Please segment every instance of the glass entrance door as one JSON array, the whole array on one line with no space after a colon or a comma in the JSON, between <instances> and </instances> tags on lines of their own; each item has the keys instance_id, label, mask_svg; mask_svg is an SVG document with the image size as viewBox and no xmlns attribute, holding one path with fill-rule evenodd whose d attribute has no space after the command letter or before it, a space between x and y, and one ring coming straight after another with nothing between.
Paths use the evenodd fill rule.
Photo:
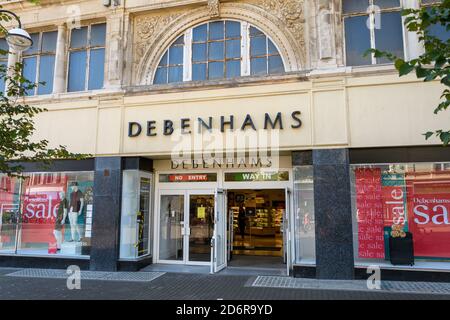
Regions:
<instances>
[{"instance_id":1,"label":"glass entrance door","mask_svg":"<svg viewBox=\"0 0 450 320\"><path fill-rule=\"evenodd\" d=\"M185 225L185 203L184 199L185 197L184 193L176 194L171 193L171 194L160 194L159 215L159 260L175 261L182 262L185 260L185 234L187 231Z\"/></svg>"},{"instance_id":2,"label":"glass entrance door","mask_svg":"<svg viewBox=\"0 0 450 320\"><path fill-rule=\"evenodd\" d=\"M159 238L158 261L166 263L197 264L209 264L211 261L211 240L213 236L214 228L214 220L215 198L213 191L205 190L169 190L165 191L161 191L159 199Z\"/></svg>"},{"instance_id":3,"label":"glass entrance door","mask_svg":"<svg viewBox=\"0 0 450 320\"><path fill-rule=\"evenodd\" d=\"M188 260L191 262L211 262L211 240L214 230L214 194L207 194L204 192L197 193L199 192L190 191L188 194L189 202L189 222L190 234L188 240Z\"/></svg>"}]
</instances>

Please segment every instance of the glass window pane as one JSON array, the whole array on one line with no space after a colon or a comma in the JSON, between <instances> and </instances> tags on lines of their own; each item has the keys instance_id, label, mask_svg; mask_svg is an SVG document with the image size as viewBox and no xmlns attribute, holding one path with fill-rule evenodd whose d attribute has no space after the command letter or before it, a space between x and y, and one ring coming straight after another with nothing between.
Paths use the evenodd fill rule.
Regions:
<instances>
[{"instance_id":1,"label":"glass window pane","mask_svg":"<svg viewBox=\"0 0 450 320\"><path fill-rule=\"evenodd\" d=\"M352 205L354 256L356 262L407 264L413 263L415 258L421 261L429 261L438 264L447 262L450 257L450 248L447 244L450 234L448 219L450 192L450 184L448 178L450 171L447 163L391 163L384 165L378 164L369 166L365 165L351 165L351 195Z\"/></svg>"},{"instance_id":2,"label":"glass window pane","mask_svg":"<svg viewBox=\"0 0 450 320\"><path fill-rule=\"evenodd\" d=\"M250 28L250 34L251 36L264 35L263 32L256 28L252 26Z\"/></svg>"},{"instance_id":3,"label":"glass window pane","mask_svg":"<svg viewBox=\"0 0 450 320\"><path fill-rule=\"evenodd\" d=\"M369 6L369 1L367 0L343 0L342 6L344 7L342 9L344 14L362 12L367 12L367 10Z\"/></svg>"},{"instance_id":4,"label":"glass window pane","mask_svg":"<svg viewBox=\"0 0 450 320\"><path fill-rule=\"evenodd\" d=\"M392 8L396 8L400 7L400 0L374 0L374 5L379 7L382 9Z\"/></svg>"},{"instance_id":5,"label":"glass window pane","mask_svg":"<svg viewBox=\"0 0 450 320\"><path fill-rule=\"evenodd\" d=\"M433 4L438 3L443 1L441 0L422 0L422 4Z\"/></svg>"},{"instance_id":6,"label":"glass window pane","mask_svg":"<svg viewBox=\"0 0 450 320\"><path fill-rule=\"evenodd\" d=\"M193 29L193 41L196 42L205 42L207 39L207 24L203 24Z\"/></svg>"},{"instance_id":7,"label":"glass window pane","mask_svg":"<svg viewBox=\"0 0 450 320\"><path fill-rule=\"evenodd\" d=\"M154 80L154 84L163 84L167 83L167 69L166 67L160 68L162 67L158 67L156 71L156 72Z\"/></svg>"},{"instance_id":8,"label":"glass window pane","mask_svg":"<svg viewBox=\"0 0 450 320\"><path fill-rule=\"evenodd\" d=\"M174 65L183 64L183 47L181 46L173 46L169 48L169 65Z\"/></svg>"},{"instance_id":9,"label":"glass window pane","mask_svg":"<svg viewBox=\"0 0 450 320\"><path fill-rule=\"evenodd\" d=\"M271 40L269 38L268 40L268 53L269 55L274 54L279 54L278 50Z\"/></svg>"},{"instance_id":10,"label":"glass window pane","mask_svg":"<svg viewBox=\"0 0 450 320\"><path fill-rule=\"evenodd\" d=\"M195 81L199 81L206 80L206 64L204 63L202 64L193 64L192 67L192 80Z\"/></svg>"},{"instance_id":11,"label":"glass window pane","mask_svg":"<svg viewBox=\"0 0 450 320\"><path fill-rule=\"evenodd\" d=\"M184 237L182 228L184 221L184 195L161 195L159 200L160 202L160 217L159 222L160 226L159 239L159 258L163 260L168 260L183 261L184 257Z\"/></svg>"},{"instance_id":12,"label":"glass window pane","mask_svg":"<svg viewBox=\"0 0 450 320\"><path fill-rule=\"evenodd\" d=\"M42 40L42 52L55 52L56 50L57 35L57 31L53 31L55 32L47 32L43 33Z\"/></svg>"},{"instance_id":13,"label":"glass window pane","mask_svg":"<svg viewBox=\"0 0 450 320\"><path fill-rule=\"evenodd\" d=\"M240 58L241 56L241 41L239 40L229 40L227 41L226 42L226 58Z\"/></svg>"},{"instance_id":14,"label":"glass window pane","mask_svg":"<svg viewBox=\"0 0 450 320\"><path fill-rule=\"evenodd\" d=\"M225 24L226 32L226 36L227 38L231 38L240 37L241 35L241 26L239 22L231 21L226 21L226 26Z\"/></svg>"},{"instance_id":15,"label":"glass window pane","mask_svg":"<svg viewBox=\"0 0 450 320\"><path fill-rule=\"evenodd\" d=\"M183 68L182 66L179 66L175 67L169 67L169 71L168 80L169 83L178 82L182 82L183 80Z\"/></svg>"},{"instance_id":16,"label":"glass window pane","mask_svg":"<svg viewBox=\"0 0 450 320\"><path fill-rule=\"evenodd\" d=\"M358 16L358 17L345 18L345 31L346 53L346 63L348 66L369 65L371 64L371 59L370 55L364 58L363 55L371 46L370 41L370 32L366 24L368 16Z\"/></svg>"},{"instance_id":17,"label":"glass window pane","mask_svg":"<svg viewBox=\"0 0 450 320\"><path fill-rule=\"evenodd\" d=\"M273 74L282 73L284 72L284 67L283 62L280 56L271 56L267 59L269 59L268 64L269 62L269 74Z\"/></svg>"},{"instance_id":18,"label":"glass window pane","mask_svg":"<svg viewBox=\"0 0 450 320\"><path fill-rule=\"evenodd\" d=\"M267 74L267 58L265 57L263 58L252 58L251 61L251 75L263 75Z\"/></svg>"},{"instance_id":19,"label":"glass window pane","mask_svg":"<svg viewBox=\"0 0 450 320\"><path fill-rule=\"evenodd\" d=\"M0 74L0 92L4 92L5 88L5 79L4 77L6 74L8 64L7 61L0 61L1 70L5 71L1 73Z\"/></svg>"},{"instance_id":20,"label":"glass window pane","mask_svg":"<svg viewBox=\"0 0 450 320\"><path fill-rule=\"evenodd\" d=\"M295 263L301 263L314 264L316 259L315 244L315 227L314 204L313 166L297 166L293 168L294 180L294 190L293 194L294 204L294 226L295 230L294 234L295 254Z\"/></svg>"},{"instance_id":21,"label":"glass window pane","mask_svg":"<svg viewBox=\"0 0 450 320\"><path fill-rule=\"evenodd\" d=\"M103 46L105 45L106 33L106 24L95 24L91 26L91 30L90 41L91 46Z\"/></svg>"},{"instance_id":22,"label":"glass window pane","mask_svg":"<svg viewBox=\"0 0 450 320\"><path fill-rule=\"evenodd\" d=\"M91 50L90 55L89 79L88 88L90 90L100 89L103 88L104 76L104 63L105 49L99 49Z\"/></svg>"},{"instance_id":23,"label":"glass window pane","mask_svg":"<svg viewBox=\"0 0 450 320\"><path fill-rule=\"evenodd\" d=\"M24 58L23 61L23 74L24 78L33 83L35 83L36 79L36 78L37 56L32 56L34 57ZM34 95L34 88L32 89L26 90L26 95Z\"/></svg>"},{"instance_id":24,"label":"glass window pane","mask_svg":"<svg viewBox=\"0 0 450 320\"><path fill-rule=\"evenodd\" d=\"M195 43L193 44L192 55L192 61L196 62L199 61L206 61L207 59L206 54L207 56L206 49L206 43Z\"/></svg>"},{"instance_id":25,"label":"glass window pane","mask_svg":"<svg viewBox=\"0 0 450 320\"><path fill-rule=\"evenodd\" d=\"M76 52L71 52L69 58L69 64L68 87L68 92L80 91L84 91L85 89L86 66L86 51L78 51Z\"/></svg>"},{"instance_id":26,"label":"glass window pane","mask_svg":"<svg viewBox=\"0 0 450 320\"><path fill-rule=\"evenodd\" d=\"M184 35L180 36L173 44L174 45L180 45L184 44Z\"/></svg>"},{"instance_id":27,"label":"glass window pane","mask_svg":"<svg viewBox=\"0 0 450 320\"><path fill-rule=\"evenodd\" d=\"M267 53L266 42L266 38L265 36L263 37L257 37L251 38L250 45L250 52L251 56L257 56L266 55Z\"/></svg>"},{"instance_id":28,"label":"glass window pane","mask_svg":"<svg viewBox=\"0 0 450 320\"><path fill-rule=\"evenodd\" d=\"M71 34L71 43L70 47L73 48L81 48L86 47L87 43L87 27L81 27L83 28L76 29L72 29Z\"/></svg>"},{"instance_id":29,"label":"glass window pane","mask_svg":"<svg viewBox=\"0 0 450 320\"><path fill-rule=\"evenodd\" d=\"M35 54L39 51L39 33L34 33L30 35L33 42L32 46L28 49L29 50L24 51L24 55L28 55Z\"/></svg>"},{"instance_id":30,"label":"glass window pane","mask_svg":"<svg viewBox=\"0 0 450 320\"><path fill-rule=\"evenodd\" d=\"M447 31L445 26L444 26L440 24L429 25L429 34L439 39L444 42L448 41L450 38L450 31Z\"/></svg>"},{"instance_id":31,"label":"glass window pane","mask_svg":"<svg viewBox=\"0 0 450 320\"><path fill-rule=\"evenodd\" d=\"M211 42L213 43L209 43L209 59L212 60L224 60L224 43L222 42Z\"/></svg>"},{"instance_id":32,"label":"glass window pane","mask_svg":"<svg viewBox=\"0 0 450 320\"><path fill-rule=\"evenodd\" d=\"M41 56L40 60L39 77L39 82L45 82L45 85L41 84L39 84L38 89L38 94L51 94L53 90L53 82L54 72L55 56L53 55L43 55L45 56Z\"/></svg>"},{"instance_id":33,"label":"glass window pane","mask_svg":"<svg viewBox=\"0 0 450 320\"><path fill-rule=\"evenodd\" d=\"M7 51L9 51L9 46L5 38L1 38L0 41L0 50Z\"/></svg>"},{"instance_id":34,"label":"glass window pane","mask_svg":"<svg viewBox=\"0 0 450 320\"><path fill-rule=\"evenodd\" d=\"M0 174L0 209L1 207L0 216L0 253L14 253L16 246L16 230L20 216L20 181L16 178L9 177L5 174Z\"/></svg>"},{"instance_id":35,"label":"glass window pane","mask_svg":"<svg viewBox=\"0 0 450 320\"><path fill-rule=\"evenodd\" d=\"M159 66L166 66L168 61L168 49L163 56L160 61Z\"/></svg>"},{"instance_id":36,"label":"glass window pane","mask_svg":"<svg viewBox=\"0 0 450 320\"><path fill-rule=\"evenodd\" d=\"M226 64L226 78L231 78L240 77L241 75L241 61L239 60L234 60L232 61L227 61Z\"/></svg>"},{"instance_id":37,"label":"glass window pane","mask_svg":"<svg viewBox=\"0 0 450 320\"><path fill-rule=\"evenodd\" d=\"M208 66L208 77L210 80L215 79L220 79L224 78L224 63L222 62L210 62Z\"/></svg>"},{"instance_id":38,"label":"glass window pane","mask_svg":"<svg viewBox=\"0 0 450 320\"><path fill-rule=\"evenodd\" d=\"M149 176L141 171L135 170L123 170L121 211L120 228L120 258L131 259L151 253L150 242L149 238L150 234L151 218L150 211L152 200L152 176Z\"/></svg>"},{"instance_id":39,"label":"glass window pane","mask_svg":"<svg viewBox=\"0 0 450 320\"><path fill-rule=\"evenodd\" d=\"M59 173L34 173L28 174L22 185L22 196L23 206L21 230L20 238L18 242L18 254L24 254L60 255L69 256L89 255L91 242L93 210L93 188L94 176L93 172Z\"/></svg>"},{"instance_id":40,"label":"glass window pane","mask_svg":"<svg viewBox=\"0 0 450 320\"><path fill-rule=\"evenodd\" d=\"M403 36L401 15L400 12L391 12L387 13L381 13L381 29L375 29L375 41L377 49L383 51L387 51L394 54L399 57L403 58L404 55L403 50ZM386 59L377 59L377 63L387 63L390 61Z\"/></svg>"},{"instance_id":41,"label":"glass window pane","mask_svg":"<svg viewBox=\"0 0 450 320\"><path fill-rule=\"evenodd\" d=\"M224 22L222 21L215 21L217 22L213 22L209 23L209 39L212 40L217 40L224 39Z\"/></svg>"}]
</instances>

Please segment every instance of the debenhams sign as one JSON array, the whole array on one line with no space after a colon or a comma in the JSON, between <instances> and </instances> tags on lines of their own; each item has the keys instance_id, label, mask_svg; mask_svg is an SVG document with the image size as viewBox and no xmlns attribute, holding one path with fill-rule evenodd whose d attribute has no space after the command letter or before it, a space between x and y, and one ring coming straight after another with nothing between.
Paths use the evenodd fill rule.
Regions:
<instances>
[{"instance_id":1,"label":"debenhams sign","mask_svg":"<svg viewBox=\"0 0 450 320\"><path fill-rule=\"evenodd\" d=\"M196 131L201 134L205 129L210 132L214 130L219 130L224 133L226 129L246 131L244 130L275 129L283 130L287 126L293 129L298 129L302 126L301 115L301 111L293 111L287 118L280 112L274 115L267 113L257 117L247 114L242 122L236 121L234 115L226 116L220 116L217 120L212 117L198 117L197 119L183 118L177 121L171 120L164 120L160 123L150 120L145 123L137 122L129 122L128 127L128 137L138 137L145 131L146 136L156 136L160 133L166 136L172 135L175 130L179 130L183 134L192 134L192 128L197 128ZM254 119L263 120L263 126L259 127L256 125Z\"/></svg>"}]
</instances>

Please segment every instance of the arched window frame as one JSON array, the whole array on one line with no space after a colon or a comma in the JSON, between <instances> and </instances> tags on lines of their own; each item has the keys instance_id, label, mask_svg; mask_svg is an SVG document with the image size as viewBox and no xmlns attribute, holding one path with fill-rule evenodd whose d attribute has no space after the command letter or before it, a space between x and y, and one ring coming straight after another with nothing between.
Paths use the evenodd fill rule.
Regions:
<instances>
[{"instance_id":1,"label":"arched window frame","mask_svg":"<svg viewBox=\"0 0 450 320\"><path fill-rule=\"evenodd\" d=\"M268 40L274 45L283 64L283 73L286 72L286 62L277 43L273 41L269 35L256 26L245 21L233 19L222 19L223 22L230 21L235 21L240 23L241 29L241 72L240 77L251 76L251 61L250 46L251 36L250 34L251 26L261 31ZM196 27L213 22L214 21L207 21L185 30L183 34L177 36L173 42L167 47L163 54L159 59L158 65L164 55L180 36L184 36L183 57L183 82L188 82L192 81L192 66L193 68L192 57L193 31ZM155 81L156 77L156 68L153 75L152 83L158 85ZM265 76L276 74L282 74L280 73L270 73L269 70ZM164 84L177 83L183 83L181 82L167 82ZM269 58L270 54L266 52L267 59ZM226 78L222 78L218 80L229 80ZM204 80L208 82L213 80ZM262 75L254 75L258 77Z\"/></svg>"}]
</instances>

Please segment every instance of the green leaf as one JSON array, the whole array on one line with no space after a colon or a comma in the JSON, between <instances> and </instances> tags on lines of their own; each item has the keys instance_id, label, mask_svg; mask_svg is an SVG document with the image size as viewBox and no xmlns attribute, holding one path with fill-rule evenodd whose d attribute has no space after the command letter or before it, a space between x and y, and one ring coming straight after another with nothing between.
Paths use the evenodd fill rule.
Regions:
<instances>
[{"instance_id":1,"label":"green leaf","mask_svg":"<svg viewBox=\"0 0 450 320\"><path fill-rule=\"evenodd\" d=\"M426 140L427 140L434 135L434 132L425 132L427 133L423 134L424 135Z\"/></svg>"},{"instance_id":2,"label":"green leaf","mask_svg":"<svg viewBox=\"0 0 450 320\"><path fill-rule=\"evenodd\" d=\"M399 72L399 76L403 76L409 74L413 69L414 71L414 66L408 63L408 62L404 62L398 69Z\"/></svg>"}]
</instances>

